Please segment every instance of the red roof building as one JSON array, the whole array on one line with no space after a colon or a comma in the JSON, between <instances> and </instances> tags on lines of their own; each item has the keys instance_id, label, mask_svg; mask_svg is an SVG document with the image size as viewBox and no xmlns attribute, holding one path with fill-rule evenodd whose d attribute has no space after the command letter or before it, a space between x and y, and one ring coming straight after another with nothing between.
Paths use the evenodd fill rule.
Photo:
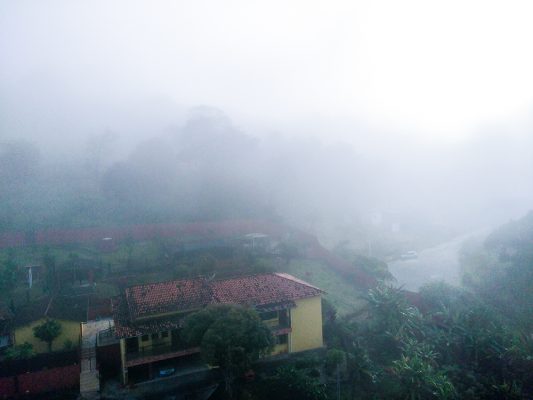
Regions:
<instances>
[{"instance_id":1,"label":"red roof building","mask_svg":"<svg viewBox=\"0 0 533 400\"><path fill-rule=\"evenodd\" d=\"M146 379L153 379L159 367L168 370L169 363L178 358L182 364L187 357L192 357L199 352L198 348L188 348L181 338L180 333L184 318L190 313L214 304L237 304L255 309L266 325L270 327L276 340L272 354L289 353L319 348L323 347L322 332L321 303L322 290L310 284L285 273L274 273L239 277L221 280L208 279L201 277L193 279L171 281L130 287L125 290L123 295L113 299L114 330L115 336L120 342L123 378L124 383L142 376Z\"/></svg>"}]
</instances>

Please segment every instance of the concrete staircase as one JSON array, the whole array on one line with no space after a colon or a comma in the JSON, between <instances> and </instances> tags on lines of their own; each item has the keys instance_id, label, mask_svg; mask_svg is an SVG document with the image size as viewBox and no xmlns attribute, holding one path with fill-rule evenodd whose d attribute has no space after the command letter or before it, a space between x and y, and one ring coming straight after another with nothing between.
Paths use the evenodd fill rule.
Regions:
<instances>
[{"instance_id":1,"label":"concrete staircase","mask_svg":"<svg viewBox=\"0 0 533 400\"><path fill-rule=\"evenodd\" d=\"M99 397L100 383L99 378L98 371L82 371L80 374L80 394L83 399L91 400L100 398Z\"/></svg>"},{"instance_id":2,"label":"concrete staircase","mask_svg":"<svg viewBox=\"0 0 533 400\"><path fill-rule=\"evenodd\" d=\"M90 321L87 323L82 325L82 338L81 361L80 384L80 394L82 399L91 400L99 399L100 384L99 373L96 367L96 338L98 331L100 328L97 321Z\"/></svg>"}]
</instances>

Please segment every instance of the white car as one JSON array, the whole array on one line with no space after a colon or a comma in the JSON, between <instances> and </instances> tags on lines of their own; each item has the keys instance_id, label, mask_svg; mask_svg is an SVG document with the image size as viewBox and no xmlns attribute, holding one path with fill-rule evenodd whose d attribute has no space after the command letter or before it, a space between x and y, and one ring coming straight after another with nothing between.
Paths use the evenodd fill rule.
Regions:
<instances>
[{"instance_id":1,"label":"white car","mask_svg":"<svg viewBox=\"0 0 533 400\"><path fill-rule=\"evenodd\" d=\"M405 253L401 254L400 258L403 260L417 259L418 258L418 254L416 251L412 250L413 251L408 251Z\"/></svg>"}]
</instances>

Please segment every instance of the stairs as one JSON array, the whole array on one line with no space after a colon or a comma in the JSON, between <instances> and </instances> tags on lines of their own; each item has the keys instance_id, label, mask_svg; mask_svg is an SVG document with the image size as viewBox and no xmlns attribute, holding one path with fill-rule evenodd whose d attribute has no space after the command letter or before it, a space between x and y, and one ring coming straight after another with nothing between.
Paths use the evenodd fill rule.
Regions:
<instances>
[{"instance_id":1,"label":"stairs","mask_svg":"<svg viewBox=\"0 0 533 400\"><path fill-rule=\"evenodd\" d=\"M98 393L100 389L100 385L98 371L82 371L80 375L80 393L83 399L95 399L99 397Z\"/></svg>"},{"instance_id":2,"label":"stairs","mask_svg":"<svg viewBox=\"0 0 533 400\"><path fill-rule=\"evenodd\" d=\"M91 400L95 400L100 398L99 394L100 388L99 372L96 367L96 337L97 331L96 326L92 326L91 322L82 325L82 338L81 361L80 386L80 394L82 399Z\"/></svg>"}]
</instances>

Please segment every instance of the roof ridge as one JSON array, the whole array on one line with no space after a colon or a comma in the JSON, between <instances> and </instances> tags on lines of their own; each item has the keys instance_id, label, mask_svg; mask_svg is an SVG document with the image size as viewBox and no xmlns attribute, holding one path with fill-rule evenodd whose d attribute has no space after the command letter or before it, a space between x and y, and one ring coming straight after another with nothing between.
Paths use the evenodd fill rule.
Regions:
<instances>
[{"instance_id":1,"label":"roof ridge","mask_svg":"<svg viewBox=\"0 0 533 400\"><path fill-rule=\"evenodd\" d=\"M287 279L306 286L319 290L324 293L324 291L316 286L315 286L288 273L281 273L277 272L272 274L282 278Z\"/></svg>"}]
</instances>

